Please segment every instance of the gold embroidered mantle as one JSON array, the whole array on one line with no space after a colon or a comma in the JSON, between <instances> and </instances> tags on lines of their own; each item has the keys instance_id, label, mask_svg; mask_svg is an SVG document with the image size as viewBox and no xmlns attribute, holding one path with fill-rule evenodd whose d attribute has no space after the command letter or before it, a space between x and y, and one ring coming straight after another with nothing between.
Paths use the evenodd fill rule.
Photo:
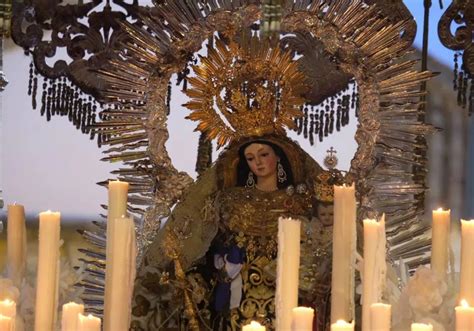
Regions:
<instances>
[{"instance_id":1,"label":"gold embroidered mantle","mask_svg":"<svg viewBox=\"0 0 474 331\"><path fill-rule=\"evenodd\" d=\"M281 216L301 218L305 224L309 222L311 210L311 195L303 184L299 188L300 193L280 190L273 192L262 192L256 189L236 187L225 191L217 197L216 201L219 206L221 221L219 227L219 235L225 238L227 245L235 245L245 249L245 262L241 271L242 281L242 298L239 308L231 310L227 327L232 330L240 330L243 325L247 324L252 320L258 320L270 330L273 330L275 309L274 300L275 290L278 218Z\"/></svg>"},{"instance_id":2,"label":"gold embroidered mantle","mask_svg":"<svg viewBox=\"0 0 474 331\"><path fill-rule=\"evenodd\" d=\"M296 144L285 138L267 137L281 146L289 157L296 183L305 183L310 190L303 192L298 185L289 190L268 193L236 187L234 180L238 146L231 146L220 155L218 162L201 176L184 194L184 199L177 204L165 225L157 233L154 241L149 247L138 273L134 292L132 312L132 330L168 329L173 330L185 330L188 326L190 309L184 309L184 298L191 298L203 330L210 326L212 311L212 295L216 281L211 275L206 255L213 243L222 236L245 248L246 262L240 273L244 283L242 289L244 294L239 311L233 311L228 325L236 327L249 316L274 316L273 300L274 292L277 222L279 216L297 217L303 220L300 280L300 298L304 304L325 304L329 298L330 276L328 269L330 258L330 236L322 234L321 224L312 220L311 200L318 176L322 170L319 165ZM184 279L176 275L173 260L170 255L177 257L186 274ZM258 298L258 305L254 301L245 299Z\"/></svg>"}]
</instances>

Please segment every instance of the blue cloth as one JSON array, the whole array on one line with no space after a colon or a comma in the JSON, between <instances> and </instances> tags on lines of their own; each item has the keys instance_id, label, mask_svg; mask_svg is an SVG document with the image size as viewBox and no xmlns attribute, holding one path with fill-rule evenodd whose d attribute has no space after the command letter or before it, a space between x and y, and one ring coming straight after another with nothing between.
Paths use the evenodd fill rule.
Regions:
<instances>
[{"instance_id":1,"label":"blue cloth","mask_svg":"<svg viewBox=\"0 0 474 331\"><path fill-rule=\"evenodd\" d=\"M215 309L218 313L228 309L231 295L231 282L222 279L220 276L216 285L215 294ZM245 259L245 250L235 245L222 249L216 253L220 255L224 258L225 257L228 262L235 264L242 264ZM222 270L223 274L227 271Z\"/></svg>"}]
</instances>

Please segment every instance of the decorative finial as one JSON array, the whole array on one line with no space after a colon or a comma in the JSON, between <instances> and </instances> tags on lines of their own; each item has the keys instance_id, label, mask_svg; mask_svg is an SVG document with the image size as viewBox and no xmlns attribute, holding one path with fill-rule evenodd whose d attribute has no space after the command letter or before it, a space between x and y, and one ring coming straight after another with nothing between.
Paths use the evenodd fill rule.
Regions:
<instances>
[{"instance_id":1,"label":"decorative finial","mask_svg":"<svg viewBox=\"0 0 474 331\"><path fill-rule=\"evenodd\" d=\"M329 150L327 150L327 155L324 159L324 165L330 170L331 170L335 169L338 163L338 159L335 154L338 152L331 146Z\"/></svg>"}]
</instances>

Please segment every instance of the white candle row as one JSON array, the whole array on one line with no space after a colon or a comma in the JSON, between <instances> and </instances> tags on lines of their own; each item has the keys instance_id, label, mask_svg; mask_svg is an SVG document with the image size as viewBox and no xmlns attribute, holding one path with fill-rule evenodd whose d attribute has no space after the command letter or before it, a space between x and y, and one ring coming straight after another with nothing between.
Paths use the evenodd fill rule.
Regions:
<instances>
[{"instance_id":1,"label":"white candle row","mask_svg":"<svg viewBox=\"0 0 474 331\"><path fill-rule=\"evenodd\" d=\"M84 315L84 307L82 304L78 304L72 302L63 305L62 316L62 322L61 331L101 331L101 322L100 318L92 316L91 314L87 315L88 316Z\"/></svg>"},{"instance_id":2,"label":"white candle row","mask_svg":"<svg viewBox=\"0 0 474 331\"><path fill-rule=\"evenodd\" d=\"M37 298L42 297L42 304L36 304L35 329L50 329L54 326L56 310L58 273L60 214L48 211L40 214L40 223ZM462 244L460 297L466 300L462 306L456 307L456 331L474 329L474 309L468 305L474 302L474 234L474 220L462 220ZM23 277L23 271L25 260L24 256L25 252L24 209L21 205L11 205L9 209L9 230L8 239L9 273L16 283ZM432 268L435 272L444 277L448 267L449 245L450 213L440 209L433 212L433 229ZM340 217L342 222L352 221L355 216L355 200L353 196L353 187L335 188L335 218ZM109 201L110 208L108 234L113 238L115 219L111 220L112 214L126 213L126 198L128 183L116 182L110 186ZM350 241L352 230L336 238L345 238L344 243L338 244L334 241L334 251L341 251L341 247L346 247L354 244ZM337 295L337 288L348 288L351 294L351 281L333 279L333 295ZM348 309L350 305L346 300L348 293L341 295L341 302L344 308L340 315L350 316ZM15 314L6 313L0 309L1 323L15 323L7 319L14 320ZM123 228L124 233L133 233L133 221L123 218L118 222L128 224ZM370 324L377 323L386 323L387 317L373 319L372 316L382 316L382 313L370 314ZM346 330L349 324L339 320L332 324L335 330ZM92 316L84 317L82 312L78 312L85 324L96 319ZM122 238L129 242L128 248L134 245L133 238L127 234ZM423 324L413 324L412 330L427 330ZM347 255L347 247L342 254L345 262L349 261L352 257ZM132 275L132 265L127 264L128 278ZM108 242L107 250L110 254L113 245ZM380 305L379 309L388 310L387 314L390 316L389 308ZM292 253L292 260L300 260ZM365 273L365 281L369 281L368 273ZM131 295L127 289L124 297ZM129 319L125 318L124 323L128 325ZM294 231L285 231L285 233L297 233ZM123 253L130 257L130 251ZM339 192L343 200L337 198ZM114 318L108 321L113 324ZM368 300L367 305L374 302ZM335 235L337 229L335 220ZM108 268L113 263L107 263ZM125 306L125 312L130 308ZM388 316L388 330L390 325ZM346 227L351 228L352 223ZM376 309L372 304L371 309ZM365 240L369 243L374 241ZM288 244L284 247L289 248Z\"/></svg>"},{"instance_id":3,"label":"white candle row","mask_svg":"<svg viewBox=\"0 0 474 331\"><path fill-rule=\"evenodd\" d=\"M128 329L130 321L130 309L135 273L136 246L134 224L132 219L123 217L126 213L128 183L117 181L109 182L109 210L107 232L107 261L105 297L105 330ZM48 211L39 214L39 239L35 315L35 330L55 330L58 293L60 230L60 213ZM16 286L20 286L23 278L26 261L26 231L24 206L15 204L8 207L8 270L8 274ZM95 330L98 320L100 331L100 320L92 316L82 316L83 308L71 305L65 307L63 319L63 330L80 330L81 322L86 330ZM0 331L11 329L2 326L12 322L12 331L15 326L15 314L10 311L16 307L14 302L0 302ZM74 318L67 318L69 308ZM118 286L112 286L114 282Z\"/></svg>"},{"instance_id":4,"label":"white candle row","mask_svg":"<svg viewBox=\"0 0 474 331\"><path fill-rule=\"evenodd\" d=\"M456 307L456 331L461 331L474 330L474 308L470 307L474 302L474 220L461 220L461 264L459 297L461 301L461 306ZM446 277L448 270L448 265L450 246L449 235L450 237L450 222L451 224L450 210L443 210L440 208L433 211L432 230L432 246L431 269L442 278Z\"/></svg>"},{"instance_id":5,"label":"white candle row","mask_svg":"<svg viewBox=\"0 0 474 331\"><path fill-rule=\"evenodd\" d=\"M335 323L331 324L331 331L354 331L354 322L349 323L345 321L341 320L339 320ZM429 324L418 323L414 323L412 324L411 325L411 331L433 331L433 326ZM374 331L388 331L390 330L390 326L386 326L378 328L373 326L372 326L371 330ZM465 329L467 331L472 329Z\"/></svg>"},{"instance_id":6,"label":"white candle row","mask_svg":"<svg viewBox=\"0 0 474 331\"><path fill-rule=\"evenodd\" d=\"M313 329L314 309L307 307L297 307L292 309L291 326L291 331L312 331ZM266 327L255 321L252 321L250 324L243 326L242 331L266 331Z\"/></svg>"}]
</instances>

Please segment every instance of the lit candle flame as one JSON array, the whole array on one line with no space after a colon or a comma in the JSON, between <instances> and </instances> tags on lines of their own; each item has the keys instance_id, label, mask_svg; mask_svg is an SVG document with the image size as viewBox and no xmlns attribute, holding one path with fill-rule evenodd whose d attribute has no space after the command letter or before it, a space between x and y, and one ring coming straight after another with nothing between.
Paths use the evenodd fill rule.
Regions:
<instances>
[{"instance_id":1,"label":"lit candle flame","mask_svg":"<svg viewBox=\"0 0 474 331\"><path fill-rule=\"evenodd\" d=\"M7 305L14 303L14 301L8 298L5 299L1 301L0 302L2 304L9 304Z\"/></svg>"},{"instance_id":2,"label":"lit candle flame","mask_svg":"<svg viewBox=\"0 0 474 331\"><path fill-rule=\"evenodd\" d=\"M465 308L469 308L470 307L468 302L466 301L468 300L462 299L461 302L461 306Z\"/></svg>"},{"instance_id":3,"label":"lit candle flame","mask_svg":"<svg viewBox=\"0 0 474 331\"><path fill-rule=\"evenodd\" d=\"M351 324L349 323L344 320L336 320L338 321L334 324L341 326L342 325L344 325Z\"/></svg>"}]
</instances>

